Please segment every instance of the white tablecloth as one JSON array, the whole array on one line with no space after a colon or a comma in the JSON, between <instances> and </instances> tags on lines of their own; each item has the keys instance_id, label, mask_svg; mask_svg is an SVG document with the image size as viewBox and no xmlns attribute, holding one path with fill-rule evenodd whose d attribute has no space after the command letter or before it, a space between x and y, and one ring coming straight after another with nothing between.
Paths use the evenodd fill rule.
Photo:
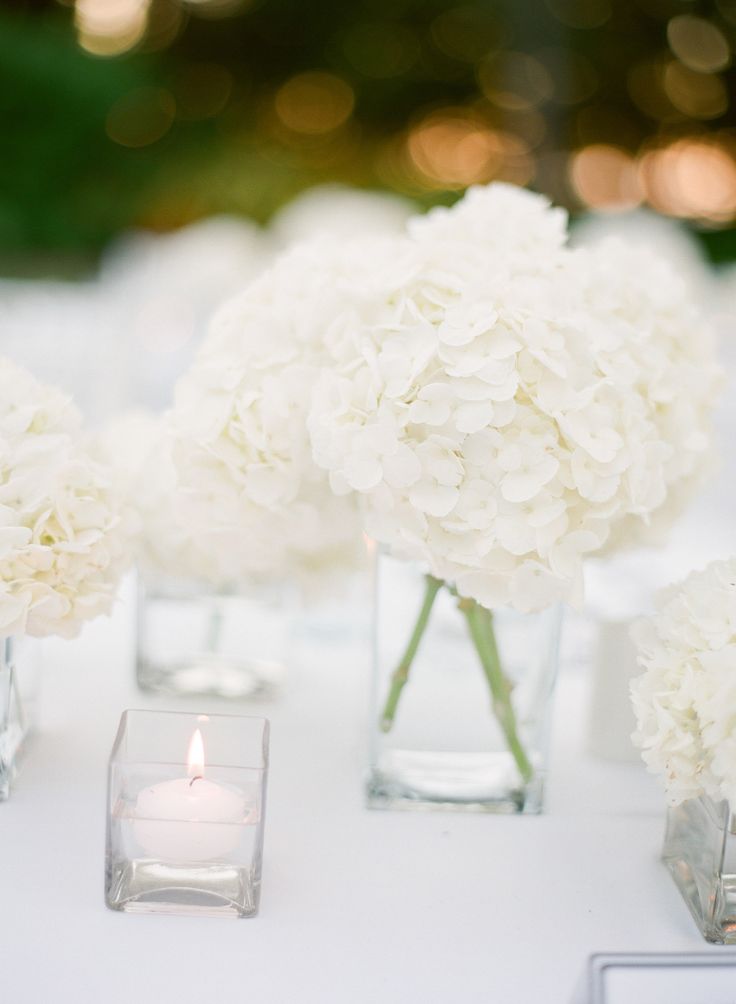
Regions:
<instances>
[{"instance_id":1,"label":"white tablecloth","mask_svg":"<svg viewBox=\"0 0 736 1004\"><path fill-rule=\"evenodd\" d=\"M664 818L663 795L641 767L597 762L583 753L588 679L577 669L564 672L559 686L547 814L533 817L366 811L362 806L361 774L366 723L366 660L344 647L323 648L304 638L299 647L303 668L293 673L281 701L254 706L272 720L272 755L261 910L258 918L238 921L120 914L105 909L103 899L106 762L122 708L176 707L215 712L234 705L216 701L144 697L133 686L131 603L122 602L114 617L91 624L77 642L49 642L41 731L35 738L10 802L0 805L0 1000L9 1004L90 1004L249 1002L321 1004L445 1004L484 1002L566 1004L589 952L645 950L693 951L705 947L664 867L658 861Z\"/></svg>"}]
</instances>

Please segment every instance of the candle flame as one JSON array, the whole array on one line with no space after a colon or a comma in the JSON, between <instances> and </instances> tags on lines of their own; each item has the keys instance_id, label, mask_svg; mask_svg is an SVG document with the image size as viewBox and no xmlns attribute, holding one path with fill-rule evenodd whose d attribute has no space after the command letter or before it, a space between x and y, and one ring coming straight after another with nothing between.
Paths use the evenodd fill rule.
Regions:
<instances>
[{"instance_id":1,"label":"candle flame","mask_svg":"<svg viewBox=\"0 0 736 1004\"><path fill-rule=\"evenodd\" d=\"M374 540L364 532L363 537L364 544L368 557L373 557L376 548L376 544Z\"/></svg>"},{"instance_id":2,"label":"candle flame","mask_svg":"<svg viewBox=\"0 0 736 1004\"><path fill-rule=\"evenodd\" d=\"M204 747L202 735L200 730L196 729L193 734L189 745L187 761L188 763L188 773L189 777L203 776L205 759L204 754Z\"/></svg>"}]
</instances>

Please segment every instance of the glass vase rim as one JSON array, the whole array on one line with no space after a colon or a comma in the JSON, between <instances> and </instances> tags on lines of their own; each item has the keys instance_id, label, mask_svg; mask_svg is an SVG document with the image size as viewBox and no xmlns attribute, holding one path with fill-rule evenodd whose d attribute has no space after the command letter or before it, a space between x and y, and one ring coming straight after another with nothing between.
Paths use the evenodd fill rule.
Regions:
<instances>
[{"instance_id":1,"label":"glass vase rim","mask_svg":"<svg viewBox=\"0 0 736 1004\"><path fill-rule=\"evenodd\" d=\"M200 712L183 710L148 708L126 708L121 713L121 721L129 716L138 715L156 717L160 716L183 717L196 718L205 722L213 719L220 720L229 720L238 719L262 723L266 725L270 725L270 719L263 715L247 715L224 712Z\"/></svg>"}]
</instances>

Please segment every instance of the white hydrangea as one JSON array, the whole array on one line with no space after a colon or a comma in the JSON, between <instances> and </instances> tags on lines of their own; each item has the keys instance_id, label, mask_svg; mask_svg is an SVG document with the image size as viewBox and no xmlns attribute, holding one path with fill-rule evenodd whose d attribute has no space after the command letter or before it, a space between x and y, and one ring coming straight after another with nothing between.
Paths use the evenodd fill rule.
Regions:
<instances>
[{"instance_id":1,"label":"white hydrangea","mask_svg":"<svg viewBox=\"0 0 736 1004\"><path fill-rule=\"evenodd\" d=\"M338 184L326 184L312 187L299 194L276 213L270 224L270 237L278 248L285 249L299 243L317 238L351 239L358 235L388 235L402 233L414 209L413 204L402 197L389 193L360 189Z\"/></svg>"},{"instance_id":2,"label":"white hydrangea","mask_svg":"<svg viewBox=\"0 0 736 1004\"><path fill-rule=\"evenodd\" d=\"M212 555L223 579L299 577L315 583L336 570L354 565L364 549L355 501L332 494L327 475L313 463L306 421L314 383L331 350L342 352L353 315L373 287L371 263L379 252L366 243L344 257L340 246L320 241L295 248L219 311L193 367L179 383L170 420L174 460L181 489L181 521Z\"/></svg>"},{"instance_id":3,"label":"white hydrangea","mask_svg":"<svg viewBox=\"0 0 736 1004\"><path fill-rule=\"evenodd\" d=\"M647 480L638 484L647 496L631 515L615 523L604 550L606 554L625 547L664 544L671 526L715 468L712 417L724 376L716 361L715 330L706 322L696 302L692 283L674 272L670 262L643 246L632 246L616 237L601 241L584 258L586 275L584 309L611 331L624 331L622 347L608 357L607 375L621 384L635 380L637 391L648 405L648 431L640 446L647 449Z\"/></svg>"},{"instance_id":4,"label":"white hydrangea","mask_svg":"<svg viewBox=\"0 0 736 1004\"><path fill-rule=\"evenodd\" d=\"M176 379L191 365L213 311L228 297L238 292L267 265L273 253L264 231L249 220L216 215L167 233L133 232L116 241L104 256L96 289L108 353L116 346L126 346L125 371L117 377L127 392L121 406L101 412L107 419L133 403L159 411L170 404ZM114 383L106 372L105 387ZM100 340L99 324L93 335Z\"/></svg>"},{"instance_id":5,"label":"white hydrangea","mask_svg":"<svg viewBox=\"0 0 736 1004\"><path fill-rule=\"evenodd\" d=\"M362 495L368 534L399 552L424 562L434 574L489 608L508 603L525 612L564 599L581 600L583 556L604 546L617 526L625 530L667 504L670 490L691 478L708 446L708 416L717 379L710 342L698 326L673 274L644 250L628 263L623 250L612 244L591 252L565 248L565 215L542 198L504 184L472 190L454 209L434 211L411 226L409 239L393 251L393 268L353 315L349 353L320 376L309 417L315 459L328 471L334 492Z\"/></svg>"},{"instance_id":6,"label":"white hydrangea","mask_svg":"<svg viewBox=\"0 0 736 1004\"><path fill-rule=\"evenodd\" d=\"M684 280L695 295L712 299L716 291L716 276L697 238L684 222L663 216L649 209L639 208L626 212L591 212L577 221L571 231L571 245L576 246L591 247L613 238L625 241L628 247L644 247L669 263L673 270ZM708 309L712 304L706 301L703 308Z\"/></svg>"},{"instance_id":7,"label":"white hydrangea","mask_svg":"<svg viewBox=\"0 0 736 1004\"><path fill-rule=\"evenodd\" d=\"M736 557L713 563L704 570L691 574L680 586L661 593L655 617L636 623L634 635L644 673L632 683L632 700L637 720L635 739L650 770L662 776L671 805L704 793L716 800L726 799L736 807L736 582Z\"/></svg>"},{"instance_id":8,"label":"white hydrangea","mask_svg":"<svg viewBox=\"0 0 736 1004\"><path fill-rule=\"evenodd\" d=\"M125 506L131 549L144 576L149 578L166 577L201 580L224 587L231 584L219 581L219 569L208 549L200 544L180 518L181 502L176 472L171 455L171 445L163 416L141 409L124 413L110 423L95 437L94 448L100 459L110 467L118 494Z\"/></svg>"},{"instance_id":9,"label":"white hydrangea","mask_svg":"<svg viewBox=\"0 0 736 1004\"><path fill-rule=\"evenodd\" d=\"M567 242L567 214L564 209L552 206L547 198L506 183L496 183L485 186L472 186L452 208L436 207L426 214L413 217L408 224L409 234L417 240L442 244L447 250L446 260L476 261L478 251L500 256L514 267L526 268L530 257L537 259L557 253Z\"/></svg>"},{"instance_id":10,"label":"white hydrangea","mask_svg":"<svg viewBox=\"0 0 736 1004\"><path fill-rule=\"evenodd\" d=\"M103 259L100 277L103 283L116 287L122 297L135 292L136 303L128 305L137 311L152 296L170 296L175 293L184 298L198 315L224 297L236 291L260 271L268 259L269 251L265 234L257 225L246 219L226 216L212 216L167 233L132 232L119 239L106 253Z\"/></svg>"},{"instance_id":11,"label":"white hydrangea","mask_svg":"<svg viewBox=\"0 0 736 1004\"><path fill-rule=\"evenodd\" d=\"M91 460L80 443L80 415L66 396L37 382L29 373L7 360L0 357L0 638L20 632L38 636L57 634L69 637L77 634L82 622L110 609L127 556L118 507L107 472Z\"/></svg>"}]
</instances>

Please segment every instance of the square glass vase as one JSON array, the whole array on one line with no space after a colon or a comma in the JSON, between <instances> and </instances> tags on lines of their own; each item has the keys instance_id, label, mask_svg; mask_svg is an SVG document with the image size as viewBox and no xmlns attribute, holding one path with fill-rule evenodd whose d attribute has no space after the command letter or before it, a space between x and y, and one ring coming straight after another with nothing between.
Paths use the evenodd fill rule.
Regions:
<instances>
[{"instance_id":1,"label":"square glass vase","mask_svg":"<svg viewBox=\"0 0 736 1004\"><path fill-rule=\"evenodd\" d=\"M105 896L109 908L132 913L188 914L245 918L256 914L259 906L268 763L269 723L265 718L130 710L123 713L110 758L108 777Z\"/></svg>"},{"instance_id":2,"label":"square glass vase","mask_svg":"<svg viewBox=\"0 0 736 1004\"><path fill-rule=\"evenodd\" d=\"M365 795L369 808L437 808L498 813L538 813L542 810L553 692L557 671L561 611L558 606L527 616L505 608L492 612L459 597L451 586L426 575L420 567L378 551L375 584L372 697L370 702L369 757Z\"/></svg>"},{"instance_id":3,"label":"square glass vase","mask_svg":"<svg viewBox=\"0 0 736 1004\"><path fill-rule=\"evenodd\" d=\"M706 795L687 800L678 806L668 808L666 830L662 857L705 940L714 944L736 944L736 818L725 801L715 802Z\"/></svg>"},{"instance_id":4,"label":"square glass vase","mask_svg":"<svg viewBox=\"0 0 736 1004\"><path fill-rule=\"evenodd\" d=\"M282 585L255 586L247 592L217 591L193 580L138 576L138 599L136 669L138 685L144 690L179 695L210 695L231 698L265 697L277 692L283 681L292 635L292 603Z\"/></svg>"},{"instance_id":5,"label":"square glass vase","mask_svg":"<svg viewBox=\"0 0 736 1004\"><path fill-rule=\"evenodd\" d=\"M8 799L17 776L28 739L36 724L36 712L40 679L40 649L38 640L21 636L12 636L0 640L0 801Z\"/></svg>"}]
</instances>

